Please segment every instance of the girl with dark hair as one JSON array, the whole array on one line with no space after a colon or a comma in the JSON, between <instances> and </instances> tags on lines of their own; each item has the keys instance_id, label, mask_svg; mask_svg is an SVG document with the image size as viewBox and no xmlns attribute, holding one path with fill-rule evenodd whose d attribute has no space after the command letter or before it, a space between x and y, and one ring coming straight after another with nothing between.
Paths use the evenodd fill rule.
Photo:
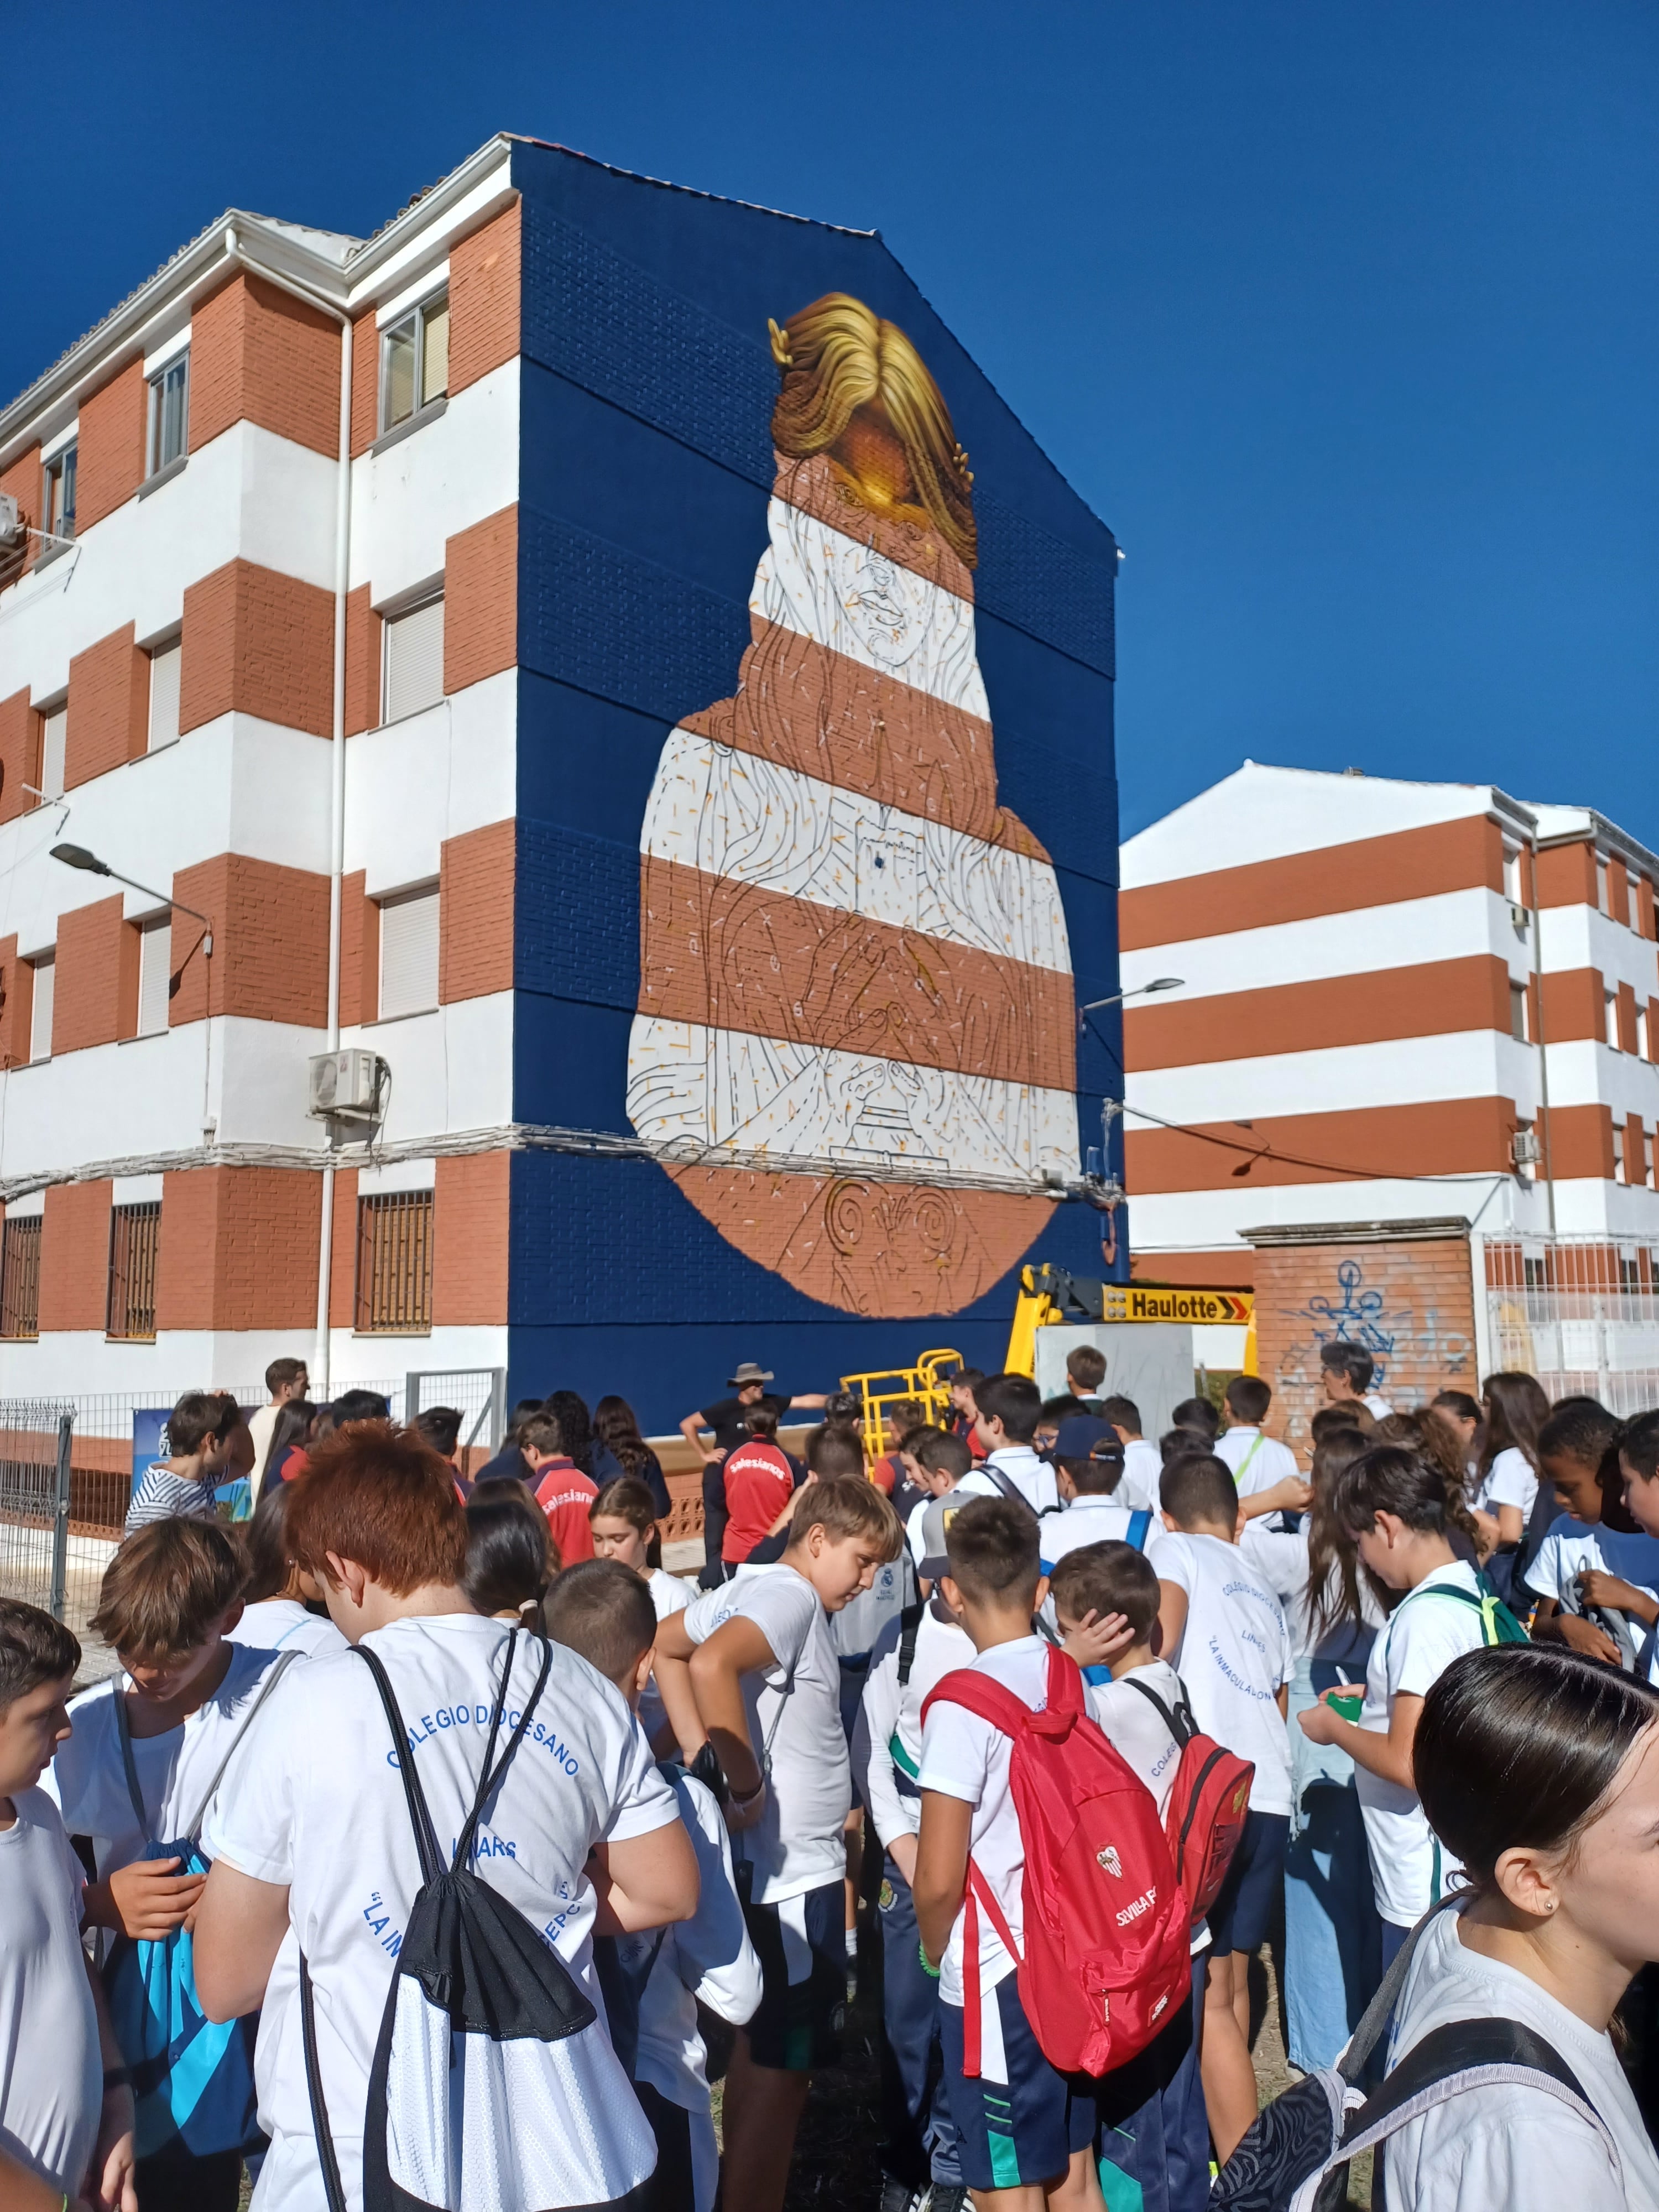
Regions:
<instances>
[{"instance_id":1,"label":"girl with dark hair","mask_svg":"<svg viewBox=\"0 0 1659 2212\"><path fill-rule=\"evenodd\" d=\"M1333 1702L1349 1694L1334 1688L1297 1718L1310 1741L1336 1747L1353 1759L1382 1931L1382 1964L1386 1968L1417 1920L1442 1893L1452 1867L1430 1829L1414 1786L1413 1745L1425 1697L1452 1660L1483 1644L1478 1572L1458 1557L1448 1538L1447 1486L1440 1469L1398 1445L1382 1444L1367 1449L1334 1476L1330 1498L1331 1517L1355 1545L1359 1564L1388 1588L1403 1594L1369 1654L1362 1712L1352 1720Z\"/></svg>"},{"instance_id":2,"label":"girl with dark hair","mask_svg":"<svg viewBox=\"0 0 1659 2212\"><path fill-rule=\"evenodd\" d=\"M262 1496L281 1484L294 1480L307 1463L307 1448L319 1408L307 1400L289 1401L280 1409L273 1428L263 1478Z\"/></svg>"},{"instance_id":3,"label":"girl with dark hair","mask_svg":"<svg viewBox=\"0 0 1659 2212\"><path fill-rule=\"evenodd\" d=\"M1550 1401L1534 1376L1522 1372L1500 1371L1487 1377L1483 1387L1485 1433L1476 1465L1473 1505L1486 1550L1521 1545L1537 1496L1540 1471L1537 1437L1551 1413Z\"/></svg>"},{"instance_id":4,"label":"girl with dark hair","mask_svg":"<svg viewBox=\"0 0 1659 2212\"><path fill-rule=\"evenodd\" d=\"M595 1557L613 1559L646 1581L659 1623L686 1607L692 1595L691 1585L662 1568L660 1539L654 1503L644 1482L627 1477L605 1486L589 1509ZM641 1722L653 1748L661 1736L665 1755L674 1756L673 1730L664 1735L667 1717L653 1678L646 1684L639 1705Z\"/></svg>"},{"instance_id":5,"label":"girl with dark hair","mask_svg":"<svg viewBox=\"0 0 1659 2212\"><path fill-rule=\"evenodd\" d=\"M625 1399L613 1394L600 1398L595 1408L593 1420L595 1437L617 1463L620 1476L641 1481L651 1494L658 1517L665 1521L672 1513L672 1502L659 1461L641 1435L632 1407ZM594 1479L602 1482L605 1480L595 1470Z\"/></svg>"},{"instance_id":6,"label":"girl with dark hair","mask_svg":"<svg viewBox=\"0 0 1659 2212\"><path fill-rule=\"evenodd\" d=\"M1310 1480L1314 1495L1307 1529L1307 1578L1297 1610L1307 1624L1288 1698L1292 1768L1292 1832L1285 1863L1285 2028L1291 2063L1307 2072L1332 2065L1353 2032L1379 1978L1381 1942L1364 1823L1352 1760L1345 1750L1314 1741L1294 1723L1328 1689L1363 1684L1368 1655L1393 1596L1360 1567L1352 1540L1333 1516L1332 1495L1338 1476L1369 1448L1358 1428L1336 1426L1314 1449Z\"/></svg>"},{"instance_id":7,"label":"girl with dark hair","mask_svg":"<svg viewBox=\"0 0 1659 2212\"><path fill-rule=\"evenodd\" d=\"M511 1478L494 1478L477 1484L465 1506L466 1551L461 1583L476 1612L489 1617L520 1623L539 1634L546 1634L542 1604L553 1577L561 1571L561 1562L544 1515L521 1483Z\"/></svg>"},{"instance_id":8,"label":"girl with dark hair","mask_svg":"<svg viewBox=\"0 0 1659 2212\"><path fill-rule=\"evenodd\" d=\"M1459 1903L1436 1916L1419 1937L1398 2008L1389 2063L1395 2063L1435 2029L1488 2019L1517 2023L1541 2038L1565 2064L1607 2131L1605 2137L1577 2107L1520 2080L1450 2099L1408 2122L1386 2145L1386 2187L1390 2212L1552 2212L1568 2203L1591 2212L1657 2212L1659 2164L1608 2031L1613 2013L1659 1934L1659 1696L1634 1679L1564 1650L1522 1646L1471 1652L1450 1662L1425 1698L1415 1739L1415 1778L1428 1820L1464 1871Z\"/></svg>"},{"instance_id":9,"label":"girl with dark hair","mask_svg":"<svg viewBox=\"0 0 1659 2212\"><path fill-rule=\"evenodd\" d=\"M248 1569L240 1620L225 1632L228 1641L262 1650L341 1651L347 1648L346 1640L328 1616L320 1583L289 1558L286 1539L287 1512L293 1492L278 1480L268 1486L250 1521L239 1532ZM291 1404L282 1408L276 1428L284 1416L297 1409Z\"/></svg>"},{"instance_id":10,"label":"girl with dark hair","mask_svg":"<svg viewBox=\"0 0 1659 2212\"><path fill-rule=\"evenodd\" d=\"M564 1453L584 1475L599 1483L615 1478L623 1470L612 1467L609 1454L605 1455L606 1462L603 1474L594 1464L594 1446L592 1424L586 1402L574 1390L561 1389L549 1393L544 1409L557 1421Z\"/></svg>"}]
</instances>

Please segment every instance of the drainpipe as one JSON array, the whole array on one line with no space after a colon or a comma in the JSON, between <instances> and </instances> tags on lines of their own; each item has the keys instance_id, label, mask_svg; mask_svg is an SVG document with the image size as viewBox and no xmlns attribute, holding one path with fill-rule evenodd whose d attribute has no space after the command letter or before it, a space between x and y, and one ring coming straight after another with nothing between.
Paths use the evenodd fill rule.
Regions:
<instances>
[{"instance_id":1,"label":"drainpipe","mask_svg":"<svg viewBox=\"0 0 1659 2212\"><path fill-rule=\"evenodd\" d=\"M349 555L353 327L349 313L309 286L255 261L243 251L236 229L229 225L223 234L227 258L337 320L341 329L340 399L337 480L331 780L330 889L327 1005L328 1050L338 1051L340 1037L340 987L345 798L345 640ZM329 1398L331 1361L330 1296L335 1206L334 1130L331 1125L323 1165L315 1351L310 1371L314 1397L319 1404Z\"/></svg>"}]
</instances>

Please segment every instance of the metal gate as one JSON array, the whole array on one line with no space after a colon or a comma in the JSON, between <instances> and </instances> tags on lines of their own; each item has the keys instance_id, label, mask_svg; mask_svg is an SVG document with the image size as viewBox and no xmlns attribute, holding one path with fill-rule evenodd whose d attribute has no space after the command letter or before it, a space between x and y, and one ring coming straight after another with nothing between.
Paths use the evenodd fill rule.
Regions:
<instances>
[{"instance_id":1,"label":"metal gate","mask_svg":"<svg viewBox=\"0 0 1659 2212\"><path fill-rule=\"evenodd\" d=\"M442 1406L458 1409L463 1416L457 1449L463 1454L470 1450L492 1455L500 1448L505 1436L507 1370L503 1368L476 1370L412 1370L406 1375L403 1419L407 1425L422 1411Z\"/></svg>"},{"instance_id":2,"label":"metal gate","mask_svg":"<svg viewBox=\"0 0 1659 2212\"><path fill-rule=\"evenodd\" d=\"M88 1632L88 1620L96 1609L102 1576L118 1540L118 1529L111 1531L76 1518L72 1456L75 1422L73 1407L62 1402L0 1401L0 1594L50 1612L81 1638L86 1655L82 1679L109 1672L114 1662Z\"/></svg>"},{"instance_id":3,"label":"metal gate","mask_svg":"<svg viewBox=\"0 0 1659 2212\"><path fill-rule=\"evenodd\" d=\"M1659 1405L1659 1252L1607 1237L1487 1240L1484 1247L1485 1290L1491 1368L1533 1372L1552 1400L1577 1393L1591 1395L1623 1419Z\"/></svg>"}]
</instances>

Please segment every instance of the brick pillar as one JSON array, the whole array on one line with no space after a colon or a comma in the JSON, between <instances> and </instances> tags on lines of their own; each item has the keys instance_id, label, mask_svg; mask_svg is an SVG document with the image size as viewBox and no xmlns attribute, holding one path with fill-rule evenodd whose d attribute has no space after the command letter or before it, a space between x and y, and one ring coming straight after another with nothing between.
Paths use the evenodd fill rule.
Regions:
<instances>
[{"instance_id":1,"label":"brick pillar","mask_svg":"<svg viewBox=\"0 0 1659 2212\"><path fill-rule=\"evenodd\" d=\"M1320 1381L1320 1349L1327 1342L1345 1339L1361 1344L1378 1363L1376 1387L1401 1411L1424 1405L1442 1388L1478 1391L1471 1256L1466 1220L1444 1218L1417 1221L1275 1226L1242 1232L1255 1249L1258 1370L1275 1392L1268 1425L1304 1458L1310 1446L1308 1422L1324 1400Z\"/></svg>"}]
</instances>

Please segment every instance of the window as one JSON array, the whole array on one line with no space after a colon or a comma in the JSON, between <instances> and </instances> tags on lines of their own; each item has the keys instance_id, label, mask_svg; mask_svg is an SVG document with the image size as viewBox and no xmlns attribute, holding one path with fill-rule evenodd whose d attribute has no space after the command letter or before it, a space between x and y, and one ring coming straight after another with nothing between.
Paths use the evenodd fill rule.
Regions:
<instances>
[{"instance_id":1,"label":"window","mask_svg":"<svg viewBox=\"0 0 1659 2212\"><path fill-rule=\"evenodd\" d=\"M38 789L46 799L55 799L63 797L64 788L67 723L67 702L43 711L41 718L40 768Z\"/></svg>"},{"instance_id":2,"label":"window","mask_svg":"<svg viewBox=\"0 0 1659 2212\"><path fill-rule=\"evenodd\" d=\"M31 963L33 981L30 1025L30 1060L35 1063L51 1059L55 978L55 954L45 954Z\"/></svg>"},{"instance_id":3,"label":"window","mask_svg":"<svg viewBox=\"0 0 1659 2212\"><path fill-rule=\"evenodd\" d=\"M106 1328L108 1337L123 1340L151 1340L155 1336L155 1301L161 1206L159 1200L113 1207L112 1214Z\"/></svg>"},{"instance_id":4,"label":"window","mask_svg":"<svg viewBox=\"0 0 1659 2212\"><path fill-rule=\"evenodd\" d=\"M152 752L176 742L179 737L181 655L180 640L175 638L154 648L149 654L149 694L147 748Z\"/></svg>"},{"instance_id":5,"label":"window","mask_svg":"<svg viewBox=\"0 0 1659 2212\"><path fill-rule=\"evenodd\" d=\"M0 1338L28 1339L37 1338L42 1215L18 1218L8 1214L0 1234Z\"/></svg>"},{"instance_id":6,"label":"window","mask_svg":"<svg viewBox=\"0 0 1659 2212\"><path fill-rule=\"evenodd\" d=\"M43 527L50 536L70 539L75 536L76 493L77 449L72 443L46 465L44 473Z\"/></svg>"},{"instance_id":7,"label":"window","mask_svg":"<svg viewBox=\"0 0 1659 2212\"><path fill-rule=\"evenodd\" d=\"M1513 903L1522 903L1519 848L1506 844L1504 848L1503 872L1504 896Z\"/></svg>"},{"instance_id":8,"label":"window","mask_svg":"<svg viewBox=\"0 0 1659 2212\"><path fill-rule=\"evenodd\" d=\"M439 965L439 893L434 887L383 902L380 909L380 964L377 1013L381 1020L431 1010L438 1005Z\"/></svg>"},{"instance_id":9,"label":"window","mask_svg":"<svg viewBox=\"0 0 1659 2212\"><path fill-rule=\"evenodd\" d=\"M1633 1295L1639 1293L1641 1286L1638 1262L1633 1249L1620 1248L1617 1255L1620 1289L1622 1294Z\"/></svg>"},{"instance_id":10,"label":"window","mask_svg":"<svg viewBox=\"0 0 1659 2212\"><path fill-rule=\"evenodd\" d=\"M183 457L186 451L188 400L189 349L185 350L149 380L149 448L148 474L153 476Z\"/></svg>"},{"instance_id":11,"label":"window","mask_svg":"<svg viewBox=\"0 0 1659 2212\"><path fill-rule=\"evenodd\" d=\"M1605 857L1598 854L1595 858L1596 896L1598 910L1604 915L1610 915L1608 863Z\"/></svg>"},{"instance_id":12,"label":"window","mask_svg":"<svg viewBox=\"0 0 1659 2212\"><path fill-rule=\"evenodd\" d=\"M392 429L447 393L449 309L447 291L434 295L381 332L381 432Z\"/></svg>"},{"instance_id":13,"label":"window","mask_svg":"<svg viewBox=\"0 0 1659 2212\"><path fill-rule=\"evenodd\" d=\"M1509 987L1511 1034L1515 1040L1524 1042L1529 1042L1528 988L1525 983L1511 981Z\"/></svg>"},{"instance_id":14,"label":"window","mask_svg":"<svg viewBox=\"0 0 1659 2212\"><path fill-rule=\"evenodd\" d=\"M1613 1181L1623 1182L1626 1179L1626 1132L1624 1124L1616 1119L1612 1122Z\"/></svg>"},{"instance_id":15,"label":"window","mask_svg":"<svg viewBox=\"0 0 1659 2212\"><path fill-rule=\"evenodd\" d=\"M1635 1024L1636 1049L1638 1056L1645 1060L1650 1059L1649 1022L1647 1007L1638 1002L1636 1012Z\"/></svg>"},{"instance_id":16,"label":"window","mask_svg":"<svg viewBox=\"0 0 1659 2212\"><path fill-rule=\"evenodd\" d=\"M1604 1027L1605 1041L1609 1047L1617 1052L1620 1048L1620 1030L1617 993L1604 991Z\"/></svg>"},{"instance_id":17,"label":"window","mask_svg":"<svg viewBox=\"0 0 1659 2212\"><path fill-rule=\"evenodd\" d=\"M171 959L171 919L169 915L142 925L139 931L139 968L137 1035L140 1037L165 1031L168 1028Z\"/></svg>"},{"instance_id":18,"label":"window","mask_svg":"<svg viewBox=\"0 0 1659 2212\"><path fill-rule=\"evenodd\" d=\"M444 602L441 595L384 623L382 722L392 723L438 702L444 695L443 670Z\"/></svg>"},{"instance_id":19,"label":"window","mask_svg":"<svg viewBox=\"0 0 1659 2212\"><path fill-rule=\"evenodd\" d=\"M433 1194L431 1190L369 1194L359 1200L355 1326L359 1332L402 1334L429 1332L431 1322Z\"/></svg>"}]
</instances>

